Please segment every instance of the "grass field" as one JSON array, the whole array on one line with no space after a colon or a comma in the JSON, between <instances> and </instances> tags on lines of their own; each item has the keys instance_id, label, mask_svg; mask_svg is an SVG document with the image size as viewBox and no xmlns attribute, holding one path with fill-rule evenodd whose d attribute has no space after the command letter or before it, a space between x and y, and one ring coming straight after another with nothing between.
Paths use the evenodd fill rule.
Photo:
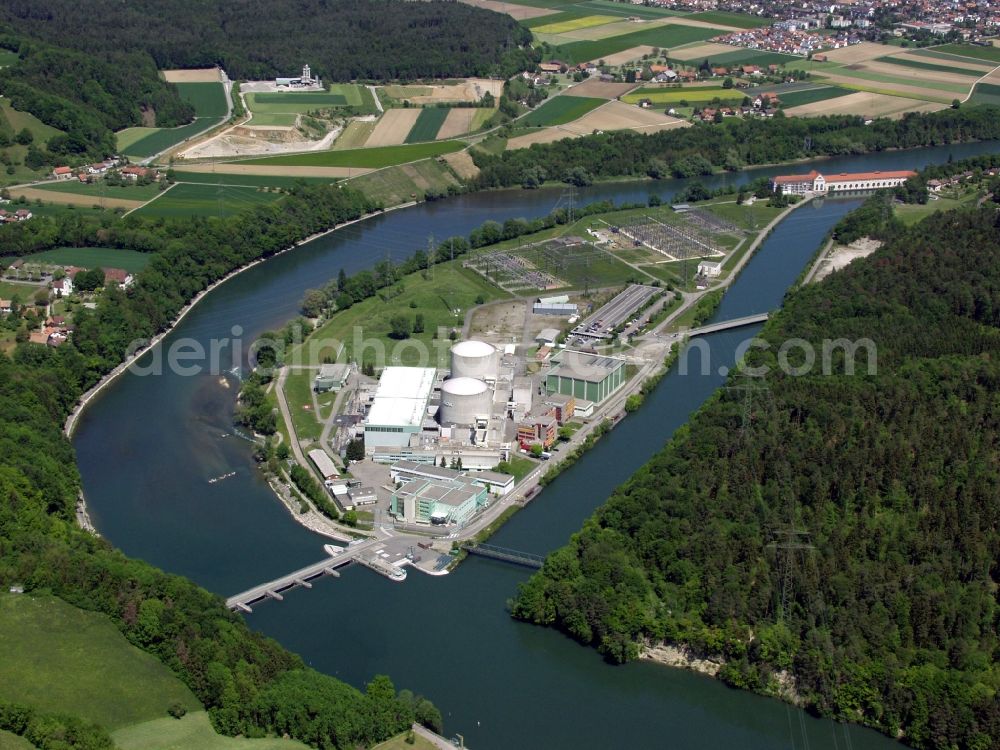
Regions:
<instances>
[{"instance_id":1,"label":"grass field","mask_svg":"<svg viewBox=\"0 0 1000 750\"><path fill-rule=\"evenodd\" d=\"M254 92L244 95L248 106L253 113L304 113L315 110L344 106L348 105L347 96L341 93L323 92Z\"/></svg>"},{"instance_id":2,"label":"grass field","mask_svg":"<svg viewBox=\"0 0 1000 750\"><path fill-rule=\"evenodd\" d=\"M575 42L554 48L552 56L570 63L577 63L592 60L596 60L623 50L642 45L648 45L668 48L691 42L704 40L723 33L717 29L675 25L666 25L597 40Z\"/></svg>"},{"instance_id":3,"label":"grass field","mask_svg":"<svg viewBox=\"0 0 1000 750\"><path fill-rule=\"evenodd\" d=\"M23 303L29 302L37 291L43 287L32 285L0 281L0 298L7 300L17 299Z\"/></svg>"},{"instance_id":4,"label":"grass field","mask_svg":"<svg viewBox=\"0 0 1000 750\"><path fill-rule=\"evenodd\" d=\"M426 274L411 274L394 286L381 292L390 298L388 302L376 295L334 315L313 335L318 340L336 340L344 343L346 356L352 358L355 330L360 329L371 353L371 343L384 347L387 354L386 363L409 365L421 365L421 354L412 342L421 341L425 349L446 359L449 346L433 346L433 337L439 326L445 329L461 328L466 312L480 296L486 301L510 296L456 262L438 265ZM389 338L391 317L401 314L413 321L417 313L423 315L426 330L400 342ZM317 357L335 353L331 348L317 353ZM432 361L423 366L447 366ZM446 335L441 343L449 343ZM291 352L288 359L296 356Z\"/></svg>"},{"instance_id":5,"label":"grass field","mask_svg":"<svg viewBox=\"0 0 1000 750\"><path fill-rule=\"evenodd\" d=\"M707 87L673 88L640 88L622 97L622 101L633 105L644 99L648 99L657 104L674 104L684 101L695 103L709 102L717 98L722 101L733 101L740 102L746 94L741 91L712 86Z\"/></svg>"},{"instance_id":6,"label":"grass field","mask_svg":"<svg viewBox=\"0 0 1000 750\"><path fill-rule=\"evenodd\" d=\"M895 91L895 87L912 87L917 84L911 79L865 70L858 70L845 67L836 72L836 76L856 78L860 86L865 87L864 82L886 84L878 88ZM940 81L925 80L918 82L921 88L931 89L935 92L945 92L959 94L965 94L968 90L968 84L947 83ZM903 95L917 96L916 92L911 92L904 88L900 90ZM828 77L835 73L828 73ZM837 81L842 84L846 81Z\"/></svg>"},{"instance_id":7,"label":"grass field","mask_svg":"<svg viewBox=\"0 0 1000 750\"><path fill-rule=\"evenodd\" d=\"M8 99L0 99L0 130L8 135L11 139L22 129L27 128L34 137L34 143L37 147L46 144L51 137L63 132L43 123L31 114L13 109ZM5 171L1 172L3 182L12 183L28 181L48 172L50 168L44 166L38 171L31 170L24 166L24 159L28 150L28 146L13 143L11 146L0 148L0 154L4 154L16 165L14 173L9 175Z\"/></svg>"},{"instance_id":8,"label":"grass field","mask_svg":"<svg viewBox=\"0 0 1000 750\"><path fill-rule=\"evenodd\" d=\"M921 61L894 55L876 58L874 61L907 67L932 71L962 74L972 76L977 78L982 76L982 72L980 71L948 65Z\"/></svg>"},{"instance_id":9,"label":"grass field","mask_svg":"<svg viewBox=\"0 0 1000 750\"><path fill-rule=\"evenodd\" d=\"M248 125L259 127L294 127L298 119L298 115L294 113L276 113L262 112L260 113L254 113Z\"/></svg>"},{"instance_id":10,"label":"grass field","mask_svg":"<svg viewBox=\"0 0 1000 750\"><path fill-rule=\"evenodd\" d=\"M766 26L770 25L773 19L768 19L760 18L744 14L721 11L705 11L684 16L688 18L712 24L716 24L748 29Z\"/></svg>"},{"instance_id":11,"label":"grass field","mask_svg":"<svg viewBox=\"0 0 1000 750\"><path fill-rule=\"evenodd\" d=\"M742 48L735 48L730 52L708 56L710 64L723 66L744 65L759 65L764 66L772 64L784 64L796 69L801 61L805 63L805 59L780 53ZM677 52L682 55L682 50Z\"/></svg>"},{"instance_id":12,"label":"grass field","mask_svg":"<svg viewBox=\"0 0 1000 750\"><path fill-rule=\"evenodd\" d=\"M143 270L155 254L111 248L93 248L59 247L24 256L23 260L27 263L41 263L59 265L71 265L83 268L120 268L133 273Z\"/></svg>"},{"instance_id":13,"label":"grass field","mask_svg":"<svg viewBox=\"0 0 1000 750\"><path fill-rule=\"evenodd\" d=\"M0 661L0 699L25 703L46 711L68 713L99 723L112 730L163 716L170 705L176 702L193 711L202 708L191 691L154 657L129 644L107 617L78 609L54 597L1 594L0 599L0 648L5 656Z\"/></svg>"},{"instance_id":14,"label":"grass field","mask_svg":"<svg viewBox=\"0 0 1000 750\"><path fill-rule=\"evenodd\" d=\"M944 44L944 45L933 47L934 51L987 61L1000 66L1000 47L965 44Z\"/></svg>"},{"instance_id":15,"label":"grass field","mask_svg":"<svg viewBox=\"0 0 1000 750\"><path fill-rule=\"evenodd\" d=\"M129 148L142 139L154 133L158 132L159 128L147 127L132 127L117 132L116 135L117 148L119 152L126 153Z\"/></svg>"},{"instance_id":16,"label":"grass field","mask_svg":"<svg viewBox=\"0 0 1000 750\"><path fill-rule=\"evenodd\" d=\"M605 100L592 97L578 97L567 95L553 97L546 101L531 113L517 122L522 125L532 127L540 127L564 124L575 120L604 103Z\"/></svg>"},{"instance_id":17,"label":"grass field","mask_svg":"<svg viewBox=\"0 0 1000 750\"><path fill-rule=\"evenodd\" d=\"M286 155L249 160L241 163L263 165L304 166L329 166L371 168L380 168L405 163L460 150L467 145L459 141L440 141L416 144L408 144L367 149L351 149Z\"/></svg>"},{"instance_id":18,"label":"grass field","mask_svg":"<svg viewBox=\"0 0 1000 750\"><path fill-rule=\"evenodd\" d=\"M35 746L23 738L6 731L0 731L0 750L33 750Z\"/></svg>"},{"instance_id":19,"label":"grass field","mask_svg":"<svg viewBox=\"0 0 1000 750\"><path fill-rule=\"evenodd\" d=\"M619 16L597 15L584 15L574 18L558 19L542 25L535 26L532 30L536 33L558 34L590 27L599 26L620 20Z\"/></svg>"},{"instance_id":20,"label":"grass field","mask_svg":"<svg viewBox=\"0 0 1000 750\"><path fill-rule=\"evenodd\" d=\"M219 82L187 82L173 84L178 90L181 98L194 106L197 117L221 118L227 114L227 101L224 87Z\"/></svg>"},{"instance_id":21,"label":"grass field","mask_svg":"<svg viewBox=\"0 0 1000 750\"><path fill-rule=\"evenodd\" d=\"M194 711L179 720L168 717L138 724L121 729L113 733L114 744L121 750L306 750L307 746L297 741L278 738L249 739L242 737L227 737L216 734L206 711Z\"/></svg>"},{"instance_id":22,"label":"grass field","mask_svg":"<svg viewBox=\"0 0 1000 750\"><path fill-rule=\"evenodd\" d=\"M981 104L1000 105L1000 85L984 83L977 83L974 89L971 97L968 103L975 104Z\"/></svg>"},{"instance_id":23,"label":"grass field","mask_svg":"<svg viewBox=\"0 0 1000 750\"><path fill-rule=\"evenodd\" d=\"M0 67L6 67L14 64L19 61L19 56L15 51L4 48L0 48Z\"/></svg>"},{"instance_id":24,"label":"grass field","mask_svg":"<svg viewBox=\"0 0 1000 750\"><path fill-rule=\"evenodd\" d=\"M421 110L420 114L406 138L404 143L414 143L434 140L450 111L448 108L438 107L429 107Z\"/></svg>"},{"instance_id":25,"label":"grass field","mask_svg":"<svg viewBox=\"0 0 1000 750\"><path fill-rule=\"evenodd\" d=\"M290 189L300 182L329 184L336 181L332 178L304 176L239 174L203 172L176 171L176 180L180 182L206 184L215 186L220 185L230 185L254 187L266 187Z\"/></svg>"},{"instance_id":26,"label":"grass field","mask_svg":"<svg viewBox=\"0 0 1000 750\"><path fill-rule=\"evenodd\" d=\"M366 174L352 179L349 184L376 200L380 200L387 207L420 198L428 191L440 192L457 183L450 171L435 159L426 159L412 163L391 167Z\"/></svg>"},{"instance_id":27,"label":"grass field","mask_svg":"<svg viewBox=\"0 0 1000 750\"><path fill-rule=\"evenodd\" d=\"M180 127L168 129L155 129L148 135L134 142L125 152L131 157L146 158L151 157L184 141L209 127L222 122L222 118L197 118L194 122Z\"/></svg>"},{"instance_id":28,"label":"grass field","mask_svg":"<svg viewBox=\"0 0 1000 750\"><path fill-rule=\"evenodd\" d=\"M317 371L298 369L289 371L286 377L284 385L285 396L288 403L289 411L295 430L297 438L301 441L318 441L320 437L322 428L313 410L312 393L312 381ZM328 394L323 394L325 400Z\"/></svg>"},{"instance_id":29,"label":"grass field","mask_svg":"<svg viewBox=\"0 0 1000 750\"><path fill-rule=\"evenodd\" d=\"M224 216L238 213L258 204L272 202L281 198L281 194L265 191L252 187L236 187L201 184L179 183L136 212L144 216L157 216L168 217L201 215L208 216Z\"/></svg>"},{"instance_id":30,"label":"grass field","mask_svg":"<svg viewBox=\"0 0 1000 750\"><path fill-rule=\"evenodd\" d=\"M782 108L788 108L839 97L851 94L850 90L834 86L821 86L814 88L783 92L777 92Z\"/></svg>"},{"instance_id":31,"label":"grass field","mask_svg":"<svg viewBox=\"0 0 1000 750\"><path fill-rule=\"evenodd\" d=\"M161 192L158 184L141 185L133 184L118 186L106 185L104 180L96 180L92 183L83 183L74 179L38 184L33 186L36 190L91 196L97 199L101 197L146 201L151 199Z\"/></svg>"},{"instance_id":32,"label":"grass field","mask_svg":"<svg viewBox=\"0 0 1000 750\"><path fill-rule=\"evenodd\" d=\"M333 147L334 150L345 150L362 148L373 131L377 123L375 121L367 122L356 120L352 120L341 134L335 141Z\"/></svg>"}]
</instances>

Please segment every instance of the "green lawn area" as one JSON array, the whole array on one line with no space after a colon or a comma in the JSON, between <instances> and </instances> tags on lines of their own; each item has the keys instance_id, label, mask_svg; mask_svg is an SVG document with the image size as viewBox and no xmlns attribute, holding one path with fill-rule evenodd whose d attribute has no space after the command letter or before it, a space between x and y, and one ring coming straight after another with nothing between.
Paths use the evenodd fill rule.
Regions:
<instances>
[{"instance_id":1,"label":"green lawn area","mask_svg":"<svg viewBox=\"0 0 1000 750\"><path fill-rule=\"evenodd\" d=\"M168 707L176 701L193 711L202 709L192 692L156 658L129 644L107 617L78 609L54 597L1 594L0 599L0 648L5 656L0 661L0 700L21 702L49 712L69 713L103 725L110 730L164 716Z\"/></svg>"},{"instance_id":2,"label":"green lawn area","mask_svg":"<svg viewBox=\"0 0 1000 750\"><path fill-rule=\"evenodd\" d=\"M273 127L293 127L297 123L298 115L294 113L274 113L261 112L254 113L249 124L250 126Z\"/></svg>"},{"instance_id":3,"label":"green lawn area","mask_svg":"<svg viewBox=\"0 0 1000 750\"><path fill-rule=\"evenodd\" d=\"M368 168L380 168L409 162L461 150L467 145L460 141L449 140L415 144L408 144L365 149L350 149L294 154L248 160L240 163L267 165L300 166L333 166Z\"/></svg>"},{"instance_id":4,"label":"green lawn area","mask_svg":"<svg viewBox=\"0 0 1000 750\"><path fill-rule=\"evenodd\" d=\"M177 170L174 175L177 182L206 184L214 186L227 185L258 187L268 187L289 189L302 182L308 183L325 184L336 182L335 178L323 177L241 174L233 174L206 172L191 172Z\"/></svg>"},{"instance_id":5,"label":"green lawn area","mask_svg":"<svg viewBox=\"0 0 1000 750\"><path fill-rule=\"evenodd\" d=\"M192 104L195 108L196 117L204 117L221 118L226 116L228 110L225 89L221 82L187 82L174 84L177 88L182 99Z\"/></svg>"},{"instance_id":6,"label":"green lawn area","mask_svg":"<svg viewBox=\"0 0 1000 750\"><path fill-rule=\"evenodd\" d=\"M350 180L350 185L364 192L371 198L382 201L383 205L390 206L422 198L427 190L438 192L447 190L448 186L458 183L448 168L434 159L426 159L418 162L383 169L356 177Z\"/></svg>"},{"instance_id":7,"label":"green lawn area","mask_svg":"<svg viewBox=\"0 0 1000 750\"><path fill-rule=\"evenodd\" d=\"M0 67L6 67L14 64L19 61L19 56L15 51L4 48L0 48Z\"/></svg>"},{"instance_id":8,"label":"green lawn area","mask_svg":"<svg viewBox=\"0 0 1000 750\"><path fill-rule=\"evenodd\" d=\"M158 184L139 185L131 184L116 186L106 184L104 180L96 180L91 183L83 183L73 179L34 185L32 187L39 190L88 196L124 199L140 201L150 200L161 192Z\"/></svg>"},{"instance_id":9,"label":"green lawn area","mask_svg":"<svg viewBox=\"0 0 1000 750\"><path fill-rule=\"evenodd\" d=\"M140 215L169 217L202 215L207 216L222 216L235 214L258 204L272 202L281 198L281 194L250 187L221 186L206 184L178 183L155 199L137 211Z\"/></svg>"},{"instance_id":10,"label":"green lawn area","mask_svg":"<svg viewBox=\"0 0 1000 750\"><path fill-rule=\"evenodd\" d=\"M0 750L33 750L34 746L23 738L6 731L0 731Z\"/></svg>"},{"instance_id":11,"label":"green lawn area","mask_svg":"<svg viewBox=\"0 0 1000 750\"><path fill-rule=\"evenodd\" d=\"M592 60L596 60L636 46L647 45L668 48L691 42L703 40L725 33L717 29L675 25L667 25L637 31L597 40L580 41L555 47L549 57L556 58L572 64Z\"/></svg>"},{"instance_id":12,"label":"green lawn area","mask_svg":"<svg viewBox=\"0 0 1000 750\"><path fill-rule=\"evenodd\" d=\"M290 371L286 377L284 389L289 410L298 440L318 441L321 433L322 428L313 409L312 396L312 384L316 371L295 369Z\"/></svg>"},{"instance_id":13,"label":"green lawn area","mask_svg":"<svg viewBox=\"0 0 1000 750\"><path fill-rule=\"evenodd\" d=\"M40 146L46 144L51 137L63 132L43 123L31 114L13 109L8 99L0 99L0 132L4 132L11 138L26 127L34 136L34 143ZM29 147L15 143L9 147L0 148L0 153L5 154L16 166L13 174L7 174L5 170L0 171L0 181L9 184L34 180L49 173L51 167L45 166L36 171L24 166L24 160Z\"/></svg>"},{"instance_id":14,"label":"green lawn area","mask_svg":"<svg viewBox=\"0 0 1000 750\"><path fill-rule=\"evenodd\" d=\"M954 43L937 46L932 48L934 51L987 61L995 64L1000 65L1000 48L992 46L983 46L968 44L960 44Z\"/></svg>"},{"instance_id":15,"label":"green lawn area","mask_svg":"<svg viewBox=\"0 0 1000 750\"><path fill-rule=\"evenodd\" d=\"M143 253L135 251L110 248L82 247L59 247L24 256L23 260L27 263L44 263L58 265L71 265L83 268L120 268L133 273L143 270L153 257L154 253Z\"/></svg>"},{"instance_id":16,"label":"green lawn area","mask_svg":"<svg viewBox=\"0 0 1000 750\"><path fill-rule=\"evenodd\" d=\"M909 226L917 223L935 211L946 211L970 205L970 201L947 198L942 198L930 201L926 204L898 204L893 207L896 215L905 225Z\"/></svg>"},{"instance_id":17,"label":"green lawn area","mask_svg":"<svg viewBox=\"0 0 1000 750\"><path fill-rule=\"evenodd\" d=\"M415 734L414 743L410 744L406 742L407 733L403 733L391 739L372 748L372 750L435 750L437 746L421 736Z\"/></svg>"},{"instance_id":18,"label":"green lawn area","mask_svg":"<svg viewBox=\"0 0 1000 750\"><path fill-rule=\"evenodd\" d=\"M388 364L435 366L446 366L450 342L446 335L434 345L433 337L440 326L448 331L462 326L466 312L476 305L476 299L481 296L486 302L510 296L456 262L438 265L424 273L411 274L392 287L380 291L382 296L370 298L334 315L303 344L313 357L335 356L338 344L343 342L347 359L355 358L355 339L366 342L365 351L356 353L367 360ZM399 342L390 338L390 319L401 314L412 323L418 313L423 315L425 330ZM313 353L310 348L312 340L330 342ZM287 361L294 361L295 351L287 356ZM387 355L376 354L377 348Z\"/></svg>"},{"instance_id":19,"label":"green lawn area","mask_svg":"<svg viewBox=\"0 0 1000 750\"><path fill-rule=\"evenodd\" d=\"M0 298L8 300L17 298L23 303L29 303L38 290L45 288L37 285L24 284L0 281ZM10 262L12 258L7 258L4 262Z\"/></svg>"},{"instance_id":20,"label":"green lawn area","mask_svg":"<svg viewBox=\"0 0 1000 750\"><path fill-rule=\"evenodd\" d=\"M404 143L413 143L425 141L433 141L437 136L438 132L448 115L450 109L439 107L431 107L422 109L417 119L406 138Z\"/></svg>"},{"instance_id":21,"label":"green lawn area","mask_svg":"<svg viewBox=\"0 0 1000 750\"><path fill-rule=\"evenodd\" d=\"M927 62L901 57L897 55L891 55L878 58L874 61L918 69L951 73L968 75L977 78L983 76L981 71L949 65Z\"/></svg>"},{"instance_id":22,"label":"green lawn area","mask_svg":"<svg viewBox=\"0 0 1000 750\"><path fill-rule=\"evenodd\" d=\"M339 96L343 98L346 105L358 107L363 106L366 102L365 93L370 94L365 87L357 84L341 83L335 83L328 86L329 93L334 96Z\"/></svg>"},{"instance_id":23,"label":"green lawn area","mask_svg":"<svg viewBox=\"0 0 1000 750\"><path fill-rule=\"evenodd\" d=\"M766 26L770 25L774 20L738 13L722 11L705 11L696 13L686 16L688 18L708 23L713 23L722 25L748 29Z\"/></svg>"},{"instance_id":24,"label":"green lawn area","mask_svg":"<svg viewBox=\"0 0 1000 750\"><path fill-rule=\"evenodd\" d=\"M787 109L793 107L840 97L854 92L850 90L834 86L819 86L815 88L784 92L777 92L782 107Z\"/></svg>"},{"instance_id":25,"label":"green lawn area","mask_svg":"<svg viewBox=\"0 0 1000 750\"><path fill-rule=\"evenodd\" d=\"M206 711L193 711L179 720L169 717L162 718L130 726L113 733L113 739L119 750L306 750L307 746L297 741L278 738L266 738L254 739L227 737L216 734Z\"/></svg>"},{"instance_id":26,"label":"green lawn area","mask_svg":"<svg viewBox=\"0 0 1000 750\"><path fill-rule=\"evenodd\" d=\"M970 98L969 103L974 104L1000 104L1000 85L983 83L977 83Z\"/></svg>"},{"instance_id":27,"label":"green lawn area","mask_svg":"<svg viewBox=\"0 0 1000 750\"><path fill-rule=\"evenodd\" d=\"M13 108L8 100L4 99L0 104L0 111L2 111L2 118L14 133L26 128L33 134L36 145L42 143L46 143L51 137L62 133L63 131L43 123L30 113L19 111Z\"/></svg>"},{"instance_id":28,"label":"green lawn area","mask_svg":"<svg viewBox=\"0 0 1000 750\"><path fill-rule=\"evenodd\" d=\"M131 127L117 132L116 135L117 148L120 153L127 153L130 148L144 138L160 131L160 129L153 127Z\"/></svg>"},{"instance_id":29,"label":"green lawn area","mask_svg":"<svg viewBox=\"0 0 1000 750\"><path fill-rule=\"evenodd\" d=\"M505 472L513 475L516 482L520 482L531 470L537 466L537 463L525 457L517 455L512 455L506 466L501 467ZM582 425L577 424L577 429Z\"/></svg>"},{"instance_id":30,"label":"green lawn area","mask_svg":"<svg viewBox=\"0 0 1000 750\"><path fill-rule=\"evenodd\" d=\"M634 104L643 99L648 99L657 104L674 104L684 101L695 103L709 102L716 98L724 102L741 102L746 93L738 90L712 86L705 86L701 87L677 88L640 88L620 98L627 103Z\"/></svg>"},{"instance_id":31,"label":"green lawn area","mask_svg":"<svg viewBox=\"0 0 1000 750\"><path fill-rule=\"evenodd\" d=\"M739 205L735 203L735 196L728 196L722 199L730 202L711 203L697 204L698 208L703 208L720 217L748 230L760 230L785 209L768 206L766 201L755 201L753 205Z\"/></svg>"},{"instance_id":32,"label":"green lawn area","mask_svg":"<svg viewBox=\"0 0 1000 750\"><path fill-rule=\"evenodd\" d=\"M581 97L566 95L560 95L552 98L544 102L536 109L517 122L518 124L530 127L538 127L564 124L577 119L599 106L605 103L604 99L592 97Z\"/></svg>"}]
</instances>

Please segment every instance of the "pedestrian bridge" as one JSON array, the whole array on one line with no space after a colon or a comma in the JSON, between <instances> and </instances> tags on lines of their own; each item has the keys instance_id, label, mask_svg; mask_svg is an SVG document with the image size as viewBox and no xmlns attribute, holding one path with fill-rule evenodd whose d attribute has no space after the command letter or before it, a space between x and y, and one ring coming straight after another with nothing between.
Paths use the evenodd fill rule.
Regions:
<instances>
[{"instance_id":1,"label":"pedestrian bridge","mask_svg":"<svg viewBox=\"0 0 1000 750\"><path fill-rule=\"evenodd\" d=\"M469 554L481 556L535 569L541 568L544 561L543 557L530 553L487 544L466 543L463 547Z\"/></svg>"},{"instance_id":2,"label":"pedestrian bridge","mask_svg":"<svg viewBox=\"0 0 1000 750\"><path fill-rule=\"evenodd\" d=\"M769 318L769 313L764 313L756 314L710 324L691 329L683 334L689 338L747 326L767 321Z\"/></svg>"}]
</instances>

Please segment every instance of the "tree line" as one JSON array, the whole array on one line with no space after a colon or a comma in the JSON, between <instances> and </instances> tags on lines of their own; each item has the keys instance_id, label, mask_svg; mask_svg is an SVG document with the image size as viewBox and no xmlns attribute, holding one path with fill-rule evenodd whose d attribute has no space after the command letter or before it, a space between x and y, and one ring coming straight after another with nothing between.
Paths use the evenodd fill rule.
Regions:
<instances>
[{"instance_id":1,"label":"tree line","mask_svg":"<svg viewBox=\"0 0 1000 750\"><path fill-rule=\"evenodd\" d=\"M101 296L94 311L78 312L74 337L58 348L21 343L10 356L0 356L0 568L0 580L22 582L28 590L48 590L77 607L106 614L133 644L157 656L187 684L208 710L216 731L230 735L287 734L321 748L349 748L377 743L406 729L415 718L439 727L440 715L430 703L409 693L397 694L388 678L376 677L363 692L311 669L276 642L250 630L241 618L229 612L220 598L184 579L127 557L106 542L79 529L74 516L81 485L72 448L60 427L82 393L124 358L129 342L161 332L195 294L237 267L275 253L316 232L379 208L359 192L334 186L314 185L297 187L277 205L261 205L237 217L177 220L123 220L111 225L90 218L51 222L30 232L66 244L105 237L116 246L157 252L129 290L110 289Z\"/></svg>"},{"instance_id":2,"label":"tree line","mask_svg":"<svg viewBox=\"0 0 1000 750\"><path fill-rule=\"evenodd\" d=\"M671 174L685 176L702 173L709 168L737 171L747 166L780 163L801 159L866 153L895 149L1000 138L1000 106L978 106L926 114L910 113L899 120L877 119L868 124L858 116L832 116L812 118L728 118L721 124L696 123L691 127L648 134L620 131L587 136L493 154L474 148L471 153L481 173L469 184L476 189L517 186L533 187L547 180L583 184L598 178L629 176L662 178Z\"/></svg>"},{"instance_id":3,"label":"tree line","mask_svg":"<svg viewBox=\"0 0 1000 750\"><path fill-rule=\"evenodd\" d=\"M750 350L748 364L769 367L748 415L738 389L721 389L661 451L616 492L519 592L511 607L514 617L559 628L617 663L636 658L645 643L674 642L725 663L718 676L732 686L782 696L782 675L791 674L804 707L823 716L869 724L917 748L992 748L1000 742L998 605L994 591L999 553L1000 413L995 406L1000 377L1000 227L995 206L935 214L909 230L900 228L877 253L792 294L760 334L771 350ZM792 376L778 367L777 350L789 339L803 339L821 353L823 339L872 340L877 346L877 371L867 370L868 349L861 349L853 372L844 348L832 349L829 372ZM802 351L791 351L790 365L802 365Z\"/></svg>"}]
</instances>

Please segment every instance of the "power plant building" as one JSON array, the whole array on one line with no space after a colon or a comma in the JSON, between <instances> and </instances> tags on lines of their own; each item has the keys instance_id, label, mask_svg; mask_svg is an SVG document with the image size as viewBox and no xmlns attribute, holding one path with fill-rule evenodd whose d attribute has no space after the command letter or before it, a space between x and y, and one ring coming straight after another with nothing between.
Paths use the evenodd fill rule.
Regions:
<instances>
[{"instance_id":1,"label":"power plant building","mask_svg":"<svg viewBox=\"0 0 1000 750\"><path fill-rule=\"evenodd\" d=\"M601 403L626 382L624 359L570 350L566 350L561 354L559 362L552 367L546 377L546 389L548 393L559 393L572 396L577 399Z\"/></svg>"},{"instance_id":2,"label":"power plant building","mask_svg":"<svg viewBox=\"0 0 1000 750\"><path fill-rule=\"evenodd\" d=\"M467 340L456 343L450 350L451 368L451 378L472 378L487 381L496 381L498 372L500 356L498 350L490 344L482 341L474 340Z\"/></svg>"},{"instance_id":3,"label":"power plant building","mask_svg":"<svg viewBox=\"0 0 1000 750\"><path fill-rule=\"evenodd\" d=\"M490 417L492 401L492 392L483 380L462 376L444 381L441 388L441 401L438 417L439 422L443 425L452 425L473 426L487 422Z\"/></svg>"},{"instance_id":4,"label":"power plant building","mask_svg":"<svg viewBox=\"0 0 1000 750\"><path fill-rule=\"evenodd\" d=\"M390 512L398 518L408 523L426 523L441 525L453 523L462 524L471 518L477 509L487 504L489 495L486 487L475 482L470 478L462 476L454 479L432 479L420 477L409 480L393 493L390 505Z\"/></svg>"},{"instance_id":5,"label":"power plant building","mask_svg":"<svg viewBox=\"0 0 1000 750\"><path fill-rule=\"evenodd\" d=\"M408 446L412 437L420 433L428 410L428 406L434 387L436 372L434 368L404 367L386 367L383 371L365 422L365 439L366 451L371 455L376 447Z\"/></svg>"}]
</instances>

